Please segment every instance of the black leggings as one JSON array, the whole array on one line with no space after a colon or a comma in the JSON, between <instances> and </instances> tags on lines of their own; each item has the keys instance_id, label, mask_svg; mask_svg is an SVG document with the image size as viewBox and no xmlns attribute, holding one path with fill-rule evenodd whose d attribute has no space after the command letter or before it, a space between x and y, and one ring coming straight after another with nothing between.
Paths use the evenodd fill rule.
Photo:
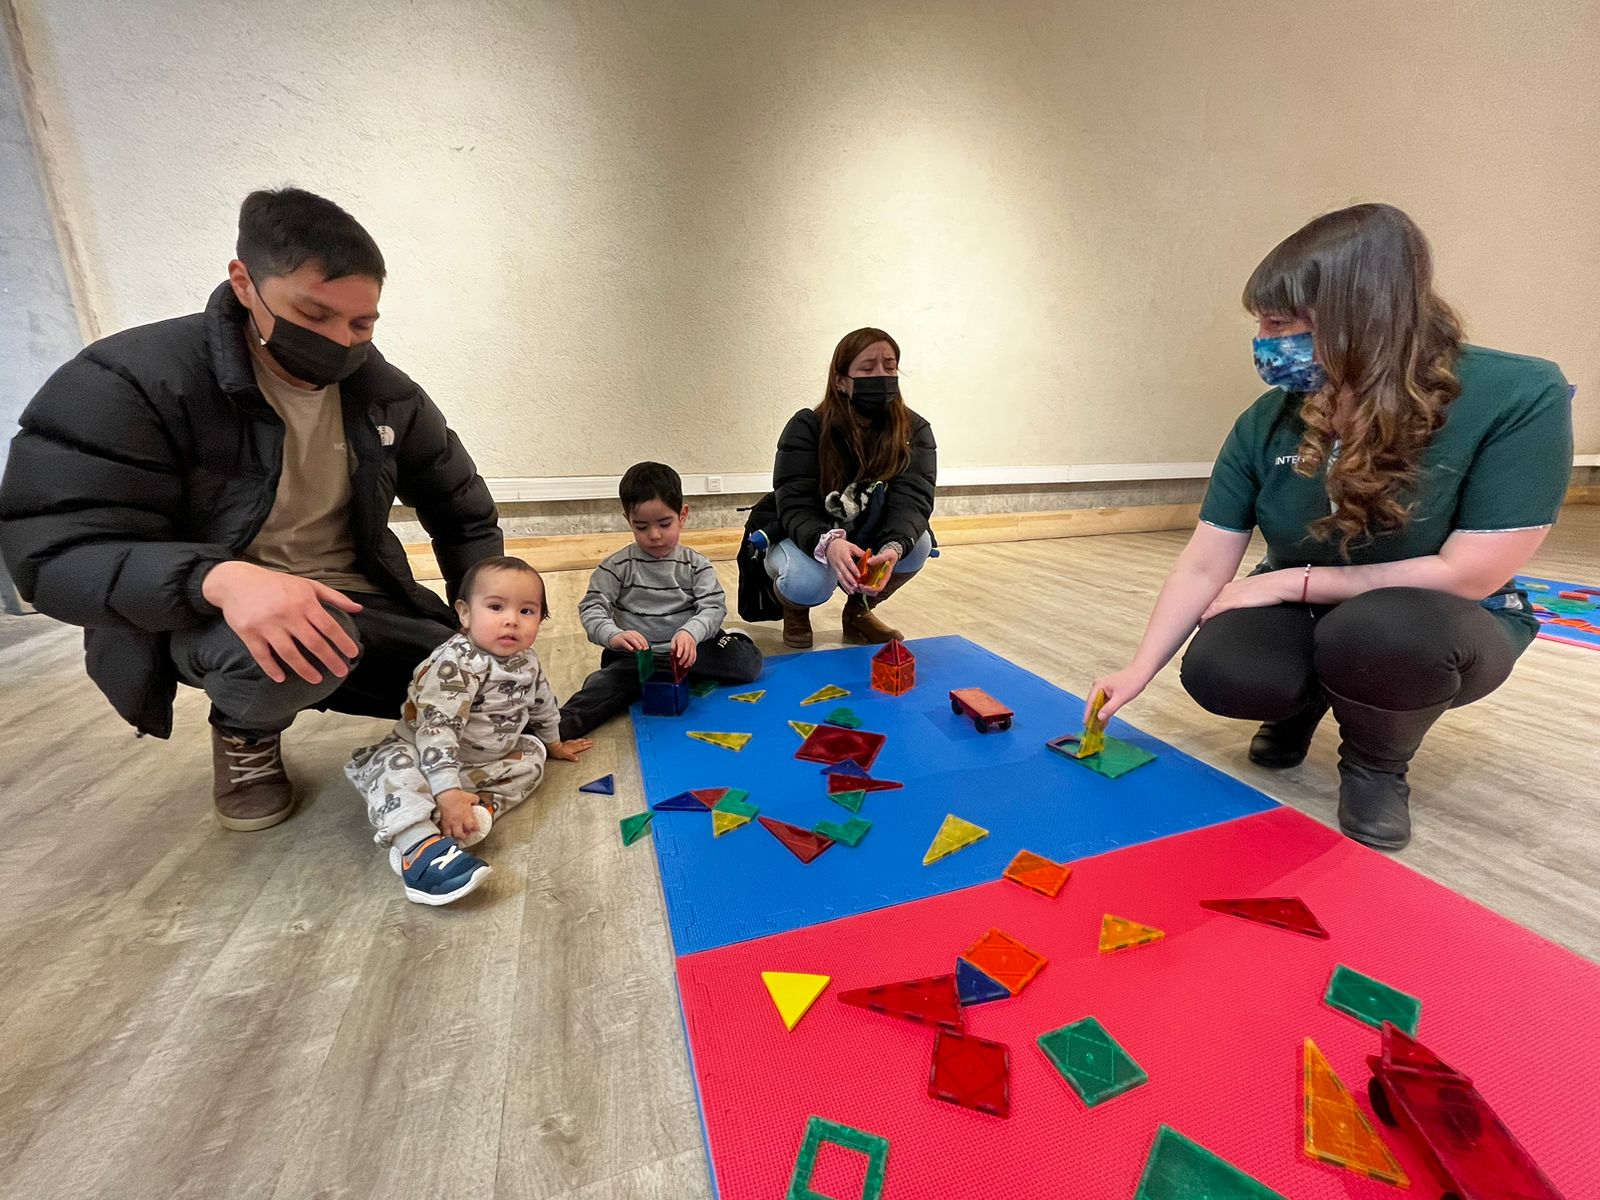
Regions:
<instances>
[{"instance_id":1,"label":"black leggings","mask_svg":"<svg viewBox=\"0 0 1600 1200\"><path fill-rule=\"evenodd\" d=\"M1321 701L1324 692L1374 709L1399 712L1460 707L1487 696L1507 678L1520 651L1500 619L1475 602L1428 589L1392 588L1371 591L1334 606L1290 605L1229 610L1208 621L1196 633L1182 661L1181 678L1188 693L1207 710L1226 717L1268 721L1284 720Z\"/></svg>"}]
</instances>

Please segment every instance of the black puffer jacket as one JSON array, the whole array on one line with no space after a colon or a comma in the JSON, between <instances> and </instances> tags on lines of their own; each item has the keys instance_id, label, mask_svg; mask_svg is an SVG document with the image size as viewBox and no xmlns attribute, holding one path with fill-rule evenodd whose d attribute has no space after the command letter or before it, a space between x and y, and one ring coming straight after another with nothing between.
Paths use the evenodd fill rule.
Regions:
<instances>
[{"instance_id":1,"label":"black puffer jacket","mask_svg":"<svg viewBox=\"0 0 1600 1200\"><path fill-rule=\"evenodd\" d=\"M773 483L778 518L785 532L803 552L811 555L823 533L841 523L826 510L820 479L819 457L820 421L815 409L802 409L791 418L780 437L774 466ZM930 423L912 411L910 433L911 458L908 468L887 484L884 507L874 526L871 549L880 550L892 542L899 543L903 555L908 553L928 528L934 504L937 467L937 450ZM840 443L847 468L854 466L848 448Z\"/></svg>"},{"instance_id":2,"label":"black puffer jacket","mask_svg":"<svg viewBox=\"0 0 1600 1200\"><path fill-rule=\"evenodd\" d=\"M212 295L204 312L121 332L90 345L52 375L23 413L0 490L0 551L24 598L57 619L84 627L88 672L120 714L142 732L169 737L176 680L168 652L167 634L217 619L220 614L200 593L205 571L248 547L272 509L281 468L284 427L255 384L245 333L246 312L225 282ZM503 549L495 507L469 456L423 389L374 351L340 389L345 430L355 461L350 521L360 571L378 587L424 614L452 621L448 606L413 580L402 546L387 524L394 497L417 509L451 591L469 565Z\"/></svg>"}]
</instances>

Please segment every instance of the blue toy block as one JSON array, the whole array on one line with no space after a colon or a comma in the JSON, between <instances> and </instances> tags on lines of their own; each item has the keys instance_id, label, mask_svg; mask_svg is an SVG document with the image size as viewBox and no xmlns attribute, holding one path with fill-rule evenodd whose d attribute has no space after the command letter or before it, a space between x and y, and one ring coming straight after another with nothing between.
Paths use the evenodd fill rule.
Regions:
<instances>
[{"instance_id":1,"label":"blue toy block","mask_svg":"<svg viewBox=\"0 0 1600 1200\"><path fill-rule=\"evenodd\" d=\"M689 686L686 681L675 683L668 681L651 680L642 684L642 707L645 715L674 717L682 715L688 709L690 697Z\"/></svg>"}]
</instances>

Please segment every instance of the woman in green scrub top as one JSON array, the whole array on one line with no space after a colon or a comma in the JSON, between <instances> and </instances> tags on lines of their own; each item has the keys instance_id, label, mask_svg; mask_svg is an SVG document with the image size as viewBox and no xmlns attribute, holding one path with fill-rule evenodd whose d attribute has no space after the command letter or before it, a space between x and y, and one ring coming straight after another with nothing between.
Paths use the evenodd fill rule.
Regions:
<instances>
[{"instance_id":1,"label":"woman in green scrub top","mask_svg":"<svg viewBox=\"0 0 1600 1200\"><path fill-rule=\"evenodd\" d=\"M1368 203L1318 217L1270 251L1245 286L1243 305L1260 320L1254 358L1270 389L1237 419L1218 457L1197 526L1156 600L1146 631L1129 666L1095 681L1109 715L1135 698L1199 626L1181 664L1182 683L1199 704L1218 715L1264 721L1249 747L1251 760L1266 767L1289 768L1303 762L1317 725L1330 707L1339 726L1340 826L1349 837L1381 849L1400 849L1411 837L1407 767L1430 727L1448 710L1483 698L1502 683L1539 628L1526 595L1509 582L1545 539L1566 493L1572 460L1571 389L1553 362L1466 345L1456 314L1433 292L1431 254L1424 235L1402 211ZM1266 558L1248 577L1234 580L1254 528L1266 540Z\"/></svg>"}]
</instances>

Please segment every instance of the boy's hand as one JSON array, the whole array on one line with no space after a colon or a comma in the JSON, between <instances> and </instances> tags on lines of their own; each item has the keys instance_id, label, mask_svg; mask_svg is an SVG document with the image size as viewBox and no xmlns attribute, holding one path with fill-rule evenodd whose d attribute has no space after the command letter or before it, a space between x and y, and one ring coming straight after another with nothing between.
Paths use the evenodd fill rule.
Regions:
<instances>
[{"instance_id":1,"label":"boy's hand","mask_svg":"<svg viewBox=\"0 0 1600 1200\"><path fill-rule=\"evenodd\" d=\"M546 744L547 753L550 758L573 762L577 762L582 754L593 748L592 740L585 738L579 738L566 741L560 741Z\"/></svg>"},{"instance_id":2,"label":"boy's hand","mask_svg":"<svg viewBox=\"0 0 1600 1200\"><path fill-rule=\"evenodd\" d=\"M641 634L635 631L622 631L611 638L608 644L611 649L621 652L635 652L650 649L648 640Z\"/></svg>"},{"instance_id":3,"label":"boy's hand","mask_svg":"<svg viewBox=\"0 0 1600 1200\"><path fill-rule=\"evenodd\" d=\"M478 799L474 793L461 789L449 789L435 797L440 829L443 835L460 841L477 833L478 825L476 815L472 810Z\"/></svg>"},{"instance_id":4,"label":"boy's hand","mask_svg":"<svg viewBox=\"0 0 1600 1200\"><path fill-rule=\"evenodd\" d=\"M697 658L697 644L692 635L686 631L680 630L672 639L672 653L679 666L686 670L692 667Z\"/></svg>"}]
</instances>

